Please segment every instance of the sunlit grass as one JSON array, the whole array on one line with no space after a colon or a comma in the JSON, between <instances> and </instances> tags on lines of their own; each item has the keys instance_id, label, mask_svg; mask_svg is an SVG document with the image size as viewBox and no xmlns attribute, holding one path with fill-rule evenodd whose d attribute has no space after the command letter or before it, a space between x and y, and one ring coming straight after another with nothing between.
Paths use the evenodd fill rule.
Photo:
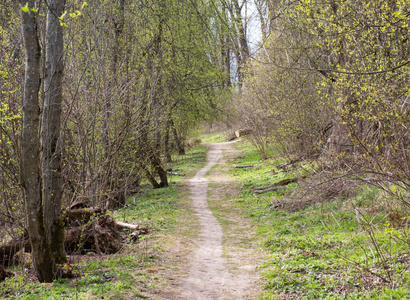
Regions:
<instances>
[{"instance_id":1,"label":"sunlit grass","mask_svg":"<svg viewBox=\"0 0 410 300\"><path fill-rule=\"evenodd\" d=\"M215 143L224 142L228 141L226 139L227 133L214 133L210 134L204 134L199 136L198 138L204 143Z\"/></svg>"},{"instance_id":2,"label":"sunlit grass","mask_svg":"<svg viewBox=\"0 0 410 300\"><path fill-rule=\"evenodd\" d=\"M159 244L152 248L146 242L154 234L169 235L175 234L179 227L189 227L189 232L184 230L182 234L191 235L197 232L191 213L188 209L186 203L188 199L187 192L184 188L186 178L192 175L205 164L207 148L202 145L198 145L187 151L186 155L175 157L171 166L173 170L187 175L185 176L169 176L170 188L154 189L143 180L141 193L128 198L125 206L110 213L115 219L148 227L151 235L141 237L139 241L115 255L84 257L81 262L73 265L77 276L72 279L60 279L48 284L40 284L34 278L26 275L20 266L12 268L16 275L0 283L0 299L112 299L142 299L149 298L151 293L155 293L159 286L166 283L157 274L147 271L162 264L160 257L164 245Z\"/></svg>"},{"instance_id":3,"label":"sunlit grass","mask_svg":"<svg viewBox=\"0 0 410 300\"><path fill-rule=\"evenodd\" d=\"M354 197L344 198L326 202L320 201L301 207L295 211L280 209L274 205L283 197L284 201L301 201L290 194L297 185L293 183L283 190L257 195L251 189L261 186L269 186L279 181L299 174L306 175L308 171L298 172L294 171L282 172L274 167L283 162L281 158L261 161L257 151L247 142L236 145L242 152L235 162L240 165L248 164L254 166L246 169L232 169L231 174L242 182L242 187L237 201L256 224L261 246L266 252L266 261L262 269L262 280L265 284L261 298L266 299L404 299L410 298L409 282L410 278L408 254L409 248L407 241L393 238L391 226L385 229L386 210L378 203L381 191L372 187L360 187ZM373 211L368 220L372 224L367 226L362 218L354 208L358 208L366 212ZM376 243L372 243L369 233L370 228ZM308 166L304 166L304 170L310 170ZM378 251L384 254L382 258Z\"/></svg>"}]
</instances>

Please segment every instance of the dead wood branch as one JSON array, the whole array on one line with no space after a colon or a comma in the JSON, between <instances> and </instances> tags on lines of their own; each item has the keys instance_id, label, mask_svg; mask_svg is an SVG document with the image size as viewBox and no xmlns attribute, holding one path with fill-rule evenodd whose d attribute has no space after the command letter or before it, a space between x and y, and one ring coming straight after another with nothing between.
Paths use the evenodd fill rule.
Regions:
<instances>
[{"instance_id":1,"label":"dead wood branch","mask_svg":"<svg viewBox=\"0 0 410 300\"><path fill-rule=\"evenodd\" d=\"M295 177L293 178L285 179L278 182L269 187L259 187L252 189L253 192L257 194L260 194L268 192L275 191L280 189L284 189L288 184L296 182L299 180L299 177ZM305 176L301 177L304 178L305 178Z\"/></svg>"},{"instance_id":2,"label":"dead wood branch","mask_svg":"<svg viewBox=\"0 0 410 300\"><path fill-rule=\"evenodd\" d=\"M252 133L252 130L248 128L249 129L240 129L236 131L235 130L235 134L237 138L248 135Z\"/></svg>"},{"instance_id":3,"label":"dead wood branch","mask_svg":"<svg viewBox=\"0 0 410 300\"><path fill-rule=\"evenodd\" d=\"M253 167L253 165L233 165L233 168L248 168Z\"/></svg>"},{"instance_id":4,"label":"dead wood branch","mask_svg":"<svg viewBox=\"0 0 410 300\"><path fill-rule=\"evenodd\" d=\"M295 164L301 161L305 158L304 156L300 156L300 157L295 158L289 161L290 162L282 163L277 165L276 168L283 169L285 170L286 168Z\"/></svg>"},{"instance_id":5,"label":"dead wood branch","mask_svg":"<svg viewBox=\"0 0 410 300\"><path fill-rule=\"evenodd\" d=\"M148 228L138 225L122 222L118 222L111 218L106 212L100 208L93 209L89 208L76 208L78 209L69 210L64 213L65 229L65 249L68 254L96 252L96 238L102 253L107 254L115 253L122 249L125 242L133 242L137 240L139 235L148 233ZM4 245L0 246L0 265L7 266L13 264L13 257L20 251L29 253L31 249L29 240L26 233L16 240L10 241ZM95 235L93 231L93 215L95 215ZM14 261L15 264L20 261ZM132 231L131 235L128 230ZM127 231L123 231L126 227Z\"/></svg>"},{"instance_id":6,"label":"dead wood branch","mask_svg":"<svg viewBox=\"0 0 410 300\"><path fill-rule=\"evenodd\" d=\"M147 234L148 232L148 228L138 225L127 223L116 221L115 224L119 229L129 229L133 231L138 231L141 233Z\"/></svg>"},{"instance_id":7,"label":"dead wood branch","mask_svg":"<svg viewBox=\"0 0 410 300\"><path fill-rule=\"evenodd\" d=\"M264 193L278 190L283 189L286 187L284 186L272 186L267 188L261 189L255 189L253 190L255 194L260 194Z\"/></svg>"},{"instance_id":8,"label":"dead wood branch","mask_svg":"<svg viewBox=\"0 0 410 300\"><path fill-rule=\"evenodd\" d=\"M181 173L177 172L167 171L167 174L171 175L180 176L186 176L186 174L185 173Z\"/></svg>"},{"instance_id":9,"label":"dead wood branch","mask_svg":"<svg viewBox=\"0 0 410 300\"><path fill-rule=\"evenodd\" d=\"M64 220L67 227L67 225L76 226L86 223L93 215L94 214L97 216L101 215L106 213L100 208L98 207L94 209L90 208L79 208L71 210L69 210L64 213Z\"/></svg>"}]
</instances>

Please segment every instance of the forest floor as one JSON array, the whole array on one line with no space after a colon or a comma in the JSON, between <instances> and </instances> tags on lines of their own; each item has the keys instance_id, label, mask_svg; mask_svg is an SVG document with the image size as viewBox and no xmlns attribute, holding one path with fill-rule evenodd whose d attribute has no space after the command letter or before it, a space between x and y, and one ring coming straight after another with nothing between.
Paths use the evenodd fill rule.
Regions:
<instances>
[{"instance_id":1,"label":"forest floor","mask_svg":"<svg viewBox=\"0 0 410 300\"><path fill-rule=\"evenodd\" d=\"M238 153L234 148L232 143L209 143L194 147L184 156L175 158L172 168L185 176L169 176L170 187L165 189L154 189L144 185L142 192L134 197L130 197L124 207L110 213L117 220L141 225L149 228L150 234L141 237L138 242L125 245L121 252L111 255L98 255L91 253L84 255L71 255L69 259L76 274L74 278L57 280L52 283L38 283L35 278L33 268L16 265L11 268L16 275L0 284L0 299L146 299L207 299L257 299L261 291L259 272L261 254L257 249L259 244L255 225L251 225L251 220L236 202L241 183L229 175L232 167L232 163Z\"/></svg>"},{"instance_id":2,"label":"forest floor","mask_svg":"<svg viewBox=\"0 0 410 300\"><path fill-rule=\"evenodd\" d=\"M308 176L316 162L303 161L286 168L286 158L273 154L269 160L261 160L257 151L246 139L235 143L221 143L223 136L204 136L205 145L196 145L183 156L176 156L171 166L175 175L169 177L170 188L154 189L144 181L139 193L129 198L126 205L110 213L116 220L140 225L149 228L149 234L140 237L138 241L124 244L122 251L112 255L97 255L93 253L69 257L75 272L75 278L57 280L43 285L37 282L32 268L19 265L10 268L16 275L0 283L0 299L107 299L118 300L139 299L168 300L207 299L264 299L268 300L287 299L410 299L410 257L407 218L395 220L385 208L394 201L374 187L363 185L348 195L340 193L341 184L323 185L304 197L300 196L310 184ZM287 181L286 186L261 193L261 188L271 187ZM291 180L296 176L300 179L297 183Z\"/></svg>"}]
</instances>

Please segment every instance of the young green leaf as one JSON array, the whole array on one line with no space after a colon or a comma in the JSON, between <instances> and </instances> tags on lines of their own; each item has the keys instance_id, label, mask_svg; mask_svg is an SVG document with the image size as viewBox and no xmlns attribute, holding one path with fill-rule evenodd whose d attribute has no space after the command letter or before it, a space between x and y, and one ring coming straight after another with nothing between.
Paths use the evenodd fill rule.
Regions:
<instances>
[{"instance_id":1,"label":"young green leaf","mask_svg":"<svg viewBox=\"0 0 410 300\"><path fill-rule=\"evenodd\" d=\"M24 7L22 7L22 10L27 13L29 13L28 3L28 1Z\"/></svg>"},{"instance_id":2,"label":"young green leaf","mask_svg":"<svg viewBox=\"0 0 410 300\"><path fill-rule=\"evenodd\" d=\"M63 13L59 18L60 21L62 21L66 15L67 13L67 11L64 11Z\"/></svg>"}]
</instances>

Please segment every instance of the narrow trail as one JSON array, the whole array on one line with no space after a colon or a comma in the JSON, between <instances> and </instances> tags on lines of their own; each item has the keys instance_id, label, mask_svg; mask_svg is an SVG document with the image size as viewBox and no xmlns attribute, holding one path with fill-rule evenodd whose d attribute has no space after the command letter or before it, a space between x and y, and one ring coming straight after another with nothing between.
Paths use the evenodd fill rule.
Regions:
<instances>
[{"instance_id":1,"label":"narrow trail","mask_svg":"<svg viewBox=\"0 0 410 300\"><path fill-rule=\"evenodd\" d=\"M223 157L223 150L231 149L231 143L207 144L210 149L207 154L207 165L196 174L189 182L189 188L195 212L199 219L200 227L200 232L197 240L194 242L198 248L192 260L190 269L187 277L183 281L181 299L255 299L255 295L250 296L249 291L253 290L254 279L248 272L240 271L233 272L228 270L227 259L223 254L223 230L217 219L213 214L209 207L207 202L208 188L208 181L205 176L211 168L220 162Z\"/></svg>"}]
</instances>

